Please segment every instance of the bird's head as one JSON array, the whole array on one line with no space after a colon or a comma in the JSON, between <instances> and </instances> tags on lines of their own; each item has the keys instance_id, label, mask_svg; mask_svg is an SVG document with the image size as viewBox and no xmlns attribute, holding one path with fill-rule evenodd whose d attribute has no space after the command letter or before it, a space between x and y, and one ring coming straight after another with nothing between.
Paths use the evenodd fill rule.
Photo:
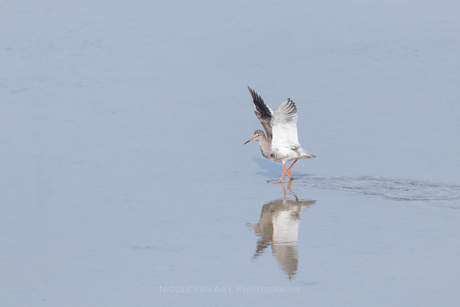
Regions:
<instances>
[{"instance_id":1,"label":"bird's head","mask_svg":"<svg viewBox=\"0 0 460 307\"><path fill-rule=\"evenodd\" d=\"M265 134L262 130L258 129L259 130L254 131L253 137L251 139L244 143L245 144L249 143L250 142L255 140L256 141L260 141L258 140L264 139L266 138Z\"/></svg>"}]
</instances>

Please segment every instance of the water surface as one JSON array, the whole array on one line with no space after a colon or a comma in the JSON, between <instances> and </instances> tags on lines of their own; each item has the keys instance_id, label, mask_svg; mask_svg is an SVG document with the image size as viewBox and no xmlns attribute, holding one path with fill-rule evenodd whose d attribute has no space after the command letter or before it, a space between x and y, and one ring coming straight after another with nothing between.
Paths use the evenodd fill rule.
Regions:
<instances>
[{"instance_id":1,"label":"water surface","mask_svg":"<svg viewBox=\"0 0 460 307\"><path fill-rule=\"evenodd\" d=\"M406 1L252 2L172 1L165 3L142 1L81 1L77 3L24 1L3 1L0 5L0 251L0 297L6 306L253 306L257 305L368 306L455 306L460 299L459 173L460 88L458 3L451 1ZM283 166L263 159L256 144L242 145L259 126L247 87L252 86L274 110L287 97L295 101L299 114L299 142L318 158L298 161L293 169L294 182L277 184Z\"/></svg>"}]
</instances>

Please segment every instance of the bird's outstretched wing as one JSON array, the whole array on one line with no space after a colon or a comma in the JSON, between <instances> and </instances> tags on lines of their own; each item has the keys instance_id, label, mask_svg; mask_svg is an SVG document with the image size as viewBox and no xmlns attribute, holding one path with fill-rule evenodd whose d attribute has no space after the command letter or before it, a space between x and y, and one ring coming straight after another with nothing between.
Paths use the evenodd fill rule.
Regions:
<instances>
[{"instance_id":1,"label":"bird's outstretched wing","mask_svg":"<svg viewBox=\"0 0 460 307\"><path fill-rule=\"evenodd\" d=\"M294 102L288 98L284 101L280 105L273 114L272 124L271 126L273 131L272 150L275 151L283 151L283 149L291 150L300 147L298 140L297 127L297 110L296 106Z\"/></svg>"},{"instance_id":2,"label":"bird's outstretched wing","mask_svg":"<svg viewBox=\"0 0 460 307\"><path fill-rule=\"evenodd\" d=\"M273 112L265 103L261 96L259 95L252 89L248 86L249 91L252 97L255 109L255 113L265 130L267 134L267 139L272 139L272 124Z\"/></svg>"}]
</instances>

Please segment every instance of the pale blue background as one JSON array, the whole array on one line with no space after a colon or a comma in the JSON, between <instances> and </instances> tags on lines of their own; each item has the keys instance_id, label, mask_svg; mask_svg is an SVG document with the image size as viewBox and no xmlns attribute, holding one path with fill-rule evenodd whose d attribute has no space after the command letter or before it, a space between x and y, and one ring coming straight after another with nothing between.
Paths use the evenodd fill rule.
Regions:
<instances>
[{"instance_id":1,"label":"pale blue background","mask_svg":"<svg viewBox=\"0 0 460 307\"><path fill-rule=\"evenodd\" d=\"M314 306L456 306L460 300L459 153L460 5L455 1L3 1L0 5L0 298L4 306L278 306L282 304ZM302 214L299 236L299 269L294 279L287 280L270 251L251 262L257 240L249 224L257 223L263 205L284 195L281 187L271 181L280 177L282 166L262 159L257 144L242 145L259 126L246 85L253 87L274 110L288 96L296 102L299 113L299 143L318 158L296 163L292 190L300 199L317 201ZM405 201L387 197L385 190L398 179L404 187L419 186L426 201ZM162 293L159 287L231 287L233 293ZM237 287L300 287L300 293L236 293ZM385 184L365 184L363 194L343 187L357 185L362 175L380 179ZM429 190L421 184L428 181L436 186Z\"/></svg>"}]
</instances>

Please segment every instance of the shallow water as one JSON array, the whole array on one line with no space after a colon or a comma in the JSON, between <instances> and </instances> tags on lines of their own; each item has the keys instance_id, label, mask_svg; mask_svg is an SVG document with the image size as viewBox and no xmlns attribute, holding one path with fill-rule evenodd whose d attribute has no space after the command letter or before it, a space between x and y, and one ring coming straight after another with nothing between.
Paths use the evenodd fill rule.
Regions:
<instances>
[{"instance_id":1,"label":"shallow water","mask_svg":"<svg viewBox=\"0 0 460 307\"><path fill-rule=\"evenodd\" d=\"M166 2L81 1L77 3L41 3L34 1L2 1L0 12L0 132L0 298L6 306L253 306L257 305L368 306L455 306L460 299L460 233L458 222L460 217L459 106L460 49L458 3L446 1L326 2ZM274 110L288 96L297 104L300 145L318 157L297 162L293 170L294 181L277 184L283 167L262 158L257 144L242 145L259 126L246 85L253 87Z\"/></svg>"},{"instance_id":2,"label":"shallow water","mask_svg":"<svg viewBox=\"0 0 460 307\"><path fill-rule=\"evenodd\" d=\"M436 183L432 183L425 181L388 179L383 177L375 178L367 176L350 178L342 177L332 178L320 177L316 177L296 178L309 187L336 190L349 190L367 195L381 196L387 199L405 201L415 201L437 206L443 206L456 209L460 209L460 186L456 185Z\"/></svg>"}]
</instances>

